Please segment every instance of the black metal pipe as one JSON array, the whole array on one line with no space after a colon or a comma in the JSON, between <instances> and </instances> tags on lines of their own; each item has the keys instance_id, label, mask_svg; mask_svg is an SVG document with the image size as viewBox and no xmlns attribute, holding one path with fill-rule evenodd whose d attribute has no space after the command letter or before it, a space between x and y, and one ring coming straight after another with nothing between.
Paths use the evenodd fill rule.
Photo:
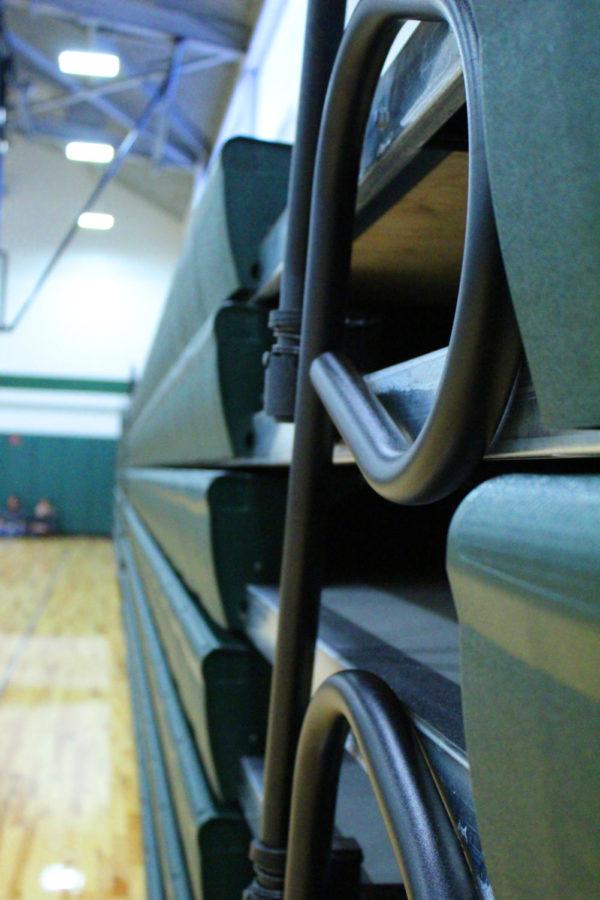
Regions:
<instances>
[{"instance_id":1,"label":"black metal pipe","mask_svg":"<svg viewBox=\"0 0 600 900\"><path fill-rule=\"evenodd\" d=\"M381 679L367 672L347 671L332 676L319 689L309 705L299 741L294 779L284 900L325 900L325 879L330 851L340 766L348 730L352 731L360 750L390 838L409 900L474 900L479 896L464 853L433 779L414 736L408 719L397 698Z\"/></svg>"},{"instance_id":2,"label":"black metal pipe","mask_svg":"<svg viewBox=\"0 0 600 900\"><path fill-rule=\"evenodd\" d=\"M346 0L313 0L309 4L306 23L298 115L298 127L292 155L288 206L289 226L286 238L285 263L281 286L279 310L302 310L312 186L316 152L322 112L329 80L343 32Z\"/></svg>"},{"instance_id":3,"label":"black metal pipe","mask_svg":"<svg viewBox=\"0 0 600 900\"><path fill-rule=\"evenodd\" d=\"M310 221L310 236L302 322L302 332L295 412L296 425L288 494L280 593L280 615L271 692L265 766L264 804L261 828L261 843L272 848L286 848L294 758L302 721L310 696L320 596L323 544L322 523L332 455L332 429L330 421L310 382L309 373L311 362L326 349L339 348L343 323L332 311L333 305L313 296L315 270L326 266L329 273L342 272L338 288L345 294L354 218L354 201L359 164L349 175L354 183L346 183L342 193L351 196L347 219L339 243L343 256L319 261L318 231L323 219L319 209L323 188L315 184ZM393 34L387 46L375 48L375 60L369 83L365 84L364 119L368 111L371 95ZM322 133L319 145L321 183L328 173L327 154L331 149L339 157L344 147L324 147Z\"/></svg>"},{"instance_id":4,"label":"black metal pipe","mask_svg":"<svg viewBox=\"0 0 600 900\"><path fill-rule=\"evenodd\" d=\"M307 12L296 136L292 154L287 210L288 222L279 305L271 314L269 322L274 331L276 340L268 359L265 377L265 410L280 419L291 419L294 407L308 237L312 185L317 143L322 111L328 83L338 47L343 33L346 0L310 0Z\"/></svg>"},{"instance_id":5,"label":"black metal pipe","mask_svg":"<svg viewBox=\"0 0 600 900\"><path fill-rule=\"evenodd\" d=\"M309 699L321 582L318 559L321 549L320 508L331 451L331 427L319 404L308 407L304 398L307 389L315 397L308 379L308 360L305 365L303 397L297 397L299 328L302 312L313 173L321 115L329 78L343 30L346 0L310 0L307 15L296 141L292 157L288 206L288 228L280 307L274 316L277 341L270 355L265 378L265 409L279 418L290 418L290 407L303 410L304 425L297 427L288 496L280 592L281 616L272 683L266 753L264 797L260 841L254 842L251 852L257 872L257 884L248 894L270 886L276 891L283 883L294 753L303 715ZM309 606L315 614L305 614L301 597L317 598Z\"/></svg>"},{"instance_id":6,"label":"black metal pipe","mask_svg":"<svg viewBox=\"0 0 600 900\"><path fill-rule=\"evenodd\" d=\"M355 135L354 146L346 146L346 135L321 130L311 212L295 415L296 425L288 494L280 590L280 614L272 680L266 750L264 792L260 840L253 845L252 854L259 883L273 885L278 877L282 885L287 841L294 760L302 720L310 698L314 653L318 622L323 556L323 514L331 466L332 424L310 382L309 371L313 360L326 350L340 349L343 322L343 302L331 303L332 297L345 296L349 268L360 148ZM378 75L397 29L388 27L387 40L369 40L372 53L363 82L364 91L355 112L363 130ZM321 206L335 194L347 215L336 217L337 239L328 233L325 245L335 248L327 260L320 256L323 229L328 227ZM325 271L329 288L325 297L317 284ZM418 6L421 14L434 11L434 3ZM339 165L344 177L337 177L334 168ZM273 868L266 877L264 873L268 866ZM346 152L351 164L345 164Z\"/></svg>"}]
</instances>

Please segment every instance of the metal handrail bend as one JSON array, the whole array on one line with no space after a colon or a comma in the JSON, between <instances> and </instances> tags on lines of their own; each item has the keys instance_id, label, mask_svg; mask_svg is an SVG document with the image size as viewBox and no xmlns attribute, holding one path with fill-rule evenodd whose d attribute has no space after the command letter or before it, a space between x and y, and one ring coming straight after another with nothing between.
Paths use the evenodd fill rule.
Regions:
<instances>
[{"instance_id":1,"label":"metal handrail bend","mask_svg":"<svg viewBox=\"0 0 600 900\"><path fill-rule=\"evenodd\" d=\"M464 853L412 730L407 716L391 689L378 677L362 671L348 670L332 676L318 690L308 707L299 742L295 768L284 898L288 900L324 900L340 768L348 731L352 731L358 745L393 847L409 900L474 900L479 896Z\"/></svg>"},{"instance_id":2,"label":"metal handrail bend","mask_svg":"<svg viewBox=\"0 0 600 900\"><path fill-rule=\"evenodd\" d=\"M306 314L319 338L311 371L313 384L371 487L388 499L409 504L425 503L441 498L456 488L482 458L502 417L514 381L520 357L520 341L505 276L493 212L486 156L478 42L471 7L463 0L361 0L346 30L333 71L324 111L316 165L306 288ZM454 31L461 54L467 102L469 138L469 178L466 228L461 277L453 328L444 369L432 408L419 435L413 443L399 421L394 421L350 362L335 352L344 305L349 264L357 179L364 130L379 69L403 17L445 21Z\"/></svg>"}]
</instances>

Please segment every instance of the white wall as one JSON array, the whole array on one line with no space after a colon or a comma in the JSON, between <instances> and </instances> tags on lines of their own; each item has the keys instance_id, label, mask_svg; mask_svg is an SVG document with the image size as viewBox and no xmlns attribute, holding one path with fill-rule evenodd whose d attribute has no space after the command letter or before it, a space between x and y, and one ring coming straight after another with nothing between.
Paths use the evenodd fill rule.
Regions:
<instances>
[{"instance_id":1,"label":"white wall","mask_svg":"<svg viewBox=\"0 0 600 900\"><path fill-rule=\"evenodd\" d=\"M308 0L265 0L254 34L216 144L212 160L226 139L236 135L245 135L260 139L293 143L295 138ZM198 201L206 184L207 172L199 174L195 188L194 203ZM357 4L359 0L346 0L346 23Z\"/></svg>"},{"instance_id":2,"label":"white wall","mask_svg":"<svg viewBox=\"0 0 600 900\"><path fill-rule=\"evenodd\" d=\"M262 58L255 61L256 73L255 89L256 93L255 136L267 140L276 140L293 142L295 136L297 112L300 86L307 0L289 0L284 5L273 37L264 48Z\"/></svg>"},{"instance_id":3,"label":"white wall","mask_svg":"<svg viewBox=\"0 0 600 900\"><path fill-rule=\"evenodd\" d=\"M293 142L295 137L305 29L308 0L265 0L261 14L229 108L224 120L217 146L233 135L242 134L266 140ZM383 68L393 59L418 24L412 21L404 25ZM345 20L347 24L359 0L347 0Z\"/></svg>"},{"instance_id":4,"label":"white wall","mask_svg":"<svg viewBox=\"0 0 600 900\"><path fill-rule=\"evenodd\" d=\"M241 134L267 140L290 142L294 139L301 70L306 13L308 0L265 0L240 76L216 144L216 149L231 136Z\"/></svg>"},{"instance_id":5,"label":"white wall","mask_svg":"<svg viewBox=\"0 0 600 900\"><path fill-rule=\"evenodd\" d=\"M141 373L182 243L183 224L113 180L94 208L115 215L115 227L106 233L80 230L14 333L0 333L0 373L122 380ZM47 263L100 176L101 168L67 161L59 151L15 138L5 159L5 190L0 245L9 255L5 320L10 322L25 301ZM33 399L24 394L21 410L13 392L0 391L0 431L34 431L36 418L45 425L43 433L117 433L118 414L106 412L106 400L93 395L79 398L83 408L78 432L73 411L60 410L62 399L40 390ZM90 415L91 408L102 407L97 416Z\"/></svg>"}]
</instances>

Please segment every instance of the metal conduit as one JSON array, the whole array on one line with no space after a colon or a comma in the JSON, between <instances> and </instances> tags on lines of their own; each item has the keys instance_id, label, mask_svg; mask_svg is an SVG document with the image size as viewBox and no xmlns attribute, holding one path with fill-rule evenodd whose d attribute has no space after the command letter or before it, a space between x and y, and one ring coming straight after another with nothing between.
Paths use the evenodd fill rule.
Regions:
<instances>
[{"instance_id":1,"label":"metal conduit","mask_svg":"<svg viewBox=\"0 0 600 900\"><path fill-rule=\"evenodd\" d=\"M265 411L281 420L293 420L305 275L313 175L320 122L329 79L343 32L346 0L311 0L307 11L297 130L292 156L287 210L288 222L280 296L278 308L271 313L269 323L274 332L276 340L269 355L265 376Z\"/></svg>"},{"instance_id":2,"label":"metal conduit","mask_svg":"<svg viewBox=\"0 0 600 900\"><path fill-rule=\"evenodd\" d=\"M410 723L397 698L383 681L370 673L350 670L332 676L320 687L308 707L299 742L295 767L284 900L323 900L330 852L339 775L346 737L351 730L358 745L393 847L409 900L474 900L479 896L463 851L422 753L413 735Z\"/></svg>"},{"instance_id":3,"label":"metal conduit","mask_svg":"<svg viewBox=\"0 0 600 900\"><path fill-rule=\"evenodd\" d=\"M296 447L288 495L281 591L285 621L277 642L275 675L272 683L266 753L264 798L260 838L252 844L250 855L254 863L257 877L246 893L247 900L265 896L265 891L275 891L267 896L279 896L283 880L294 754L302 717L310 696L320 581L316 560L320 552L317 522L324 485L306 490L305 476L313 472L320 478L321 466L308 462L307 444ZM328 82L343 29L346 0L310 0L307 15L297 132L292 161L289 194L289 220L280 308L275 316L278 340L270 357L264 397L272 414L279 415L290 401L298 409L306 403L296 397L298 322L301 318L313 174L320 120ZM320 435L321 459L326 464L331 455L330 426L325 416L316 428L308 428L310 452L319 451L312 434ZM310 604L305 615L299 597L305 593L318 601ZM284 381L287 385L285 402L280 405L277 396ZM300 533L290 522L296 519L301 524ZM303 380L308 384L307 368ZM312 560L307 569L304 560ZM298 479L299 464L303 472ZM313 507L314 497L320 499Z\"/></svg>"}]
</instances>

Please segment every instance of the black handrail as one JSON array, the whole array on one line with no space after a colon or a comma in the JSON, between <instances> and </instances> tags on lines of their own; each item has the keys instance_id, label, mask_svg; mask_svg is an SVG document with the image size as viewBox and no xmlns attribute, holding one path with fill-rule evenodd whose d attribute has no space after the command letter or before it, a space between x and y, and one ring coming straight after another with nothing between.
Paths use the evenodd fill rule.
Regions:
<instances>
[{"instance_id":1,"label":"black handrail","mask_svg":"<svg viewBox=\"0 0 600 900\"><path fill-rule=\"evenodd\" d=\"M361 0L345 33L329 87L319 141L313 191L295 416L296 428L288 494L280 591L280 612L271 691L260 840L254 842L251 853L257 876L246 897L282 897L295 754L303 718L310 698L321 589L324 542L323 520L331 469L333 430L331 420L311 383L310 368L317 356L340 350L350 261L362 136L380 69L403 19L445 20L455 29L466 74L470 119L479 123L470 133L471 179L473 162L487 177L478 76L478 46L472 11L466 0ZM456 395L442 417L436 417L436 429L426 428L434 483L419 461L417 483L402 497L413 502L441 495L479 456L482 443L478 409L490 405L497 418L511 384L520 346L506 287L488 191L470 191L468 233L472 235L474 202L481 203L483 210L476 218L484 232L485 263L477 262L477 246L468 240L464 253L475 297L483 297L483 310L474 302L460 303L454 329L475 335L465 350L480 363L481 349L476 342L481 339L489 366L483 371L469 362L464 371L476 374L468 411L456 410ZM459 442L451 438L453 412L475 425ZM461 367L453 341L449 371ZM486 291L497 296L498 304L488 304ZM480 278L486 289L479 291ZM437 440L431 444L432 430Z\"/></svg>"},{"instance_id":2,"label":"black handrail","mask_svg":"<svg viewBox=\"0 0 600 900\"><path fill-rule=\"evenodd\" d=\"M288 900L325 900L325 882L329 860L340 767L348 731L354 735L385 822L409 900L475 900L479 895L464 853L405 712L393 692L381 679L370 673L349 670L332 676L320 687L308 707L299 742L295 768L284 898Z\"/></svg>"},{"instance_id":3,"label":"black handrail","mask_svg":"<svg viewBox=\"0 0 600 900\"><path fill-rule=\"evenodd\" d=\"M301 409L302 422L297 426L288 494L280 592L281 623L277 643L271 691L265 762L264 797L259 840L252 841L250 856L254 863L256 878L245 894L247 899L282 896L294 755L303 715L309 700L321 581L318 562L322 545L319 523L324 489L322 478L331 456L330 425L319 403L319 421L313 424L303 393L298 397L295 384L297 372L294 345L298 338L287 333L286 321L295 333L294 320L302 316L302 296L304 288L312 184L319 125L329 77L343 32L346 0L309 0L307 17L296 147L293 154L290 187L290 210L295 216L288 223L281 315L276 318L282 345L271 353L265 394L273 401L290 371L293 384L282 404L270 403L273 415L284 412L291 394L292 408ZM305 362L303 376L298 378L315 397L308 380L308 367Z\"/></svg>"},{"instance_id":4,"label":"black handrail","mask_svg":"<svg viewBox=\"0 0 600 900\"><path fill-rule=\"evenodd\" d=\"M311 326L321 337L311 372L313 383L338 429L350 447L364 475L374 489L387 498L404 503L423 503L438 499L456 488L483 456L500 421L514 381L520 357L520 341L505 277L492 207L485 147L477 38L470 6L460 0L362 0L345 32L332 75L322 123L316 168L306 297L311 299ZM414 444L408 440L401 423L394 421L349 362L335 352L345 298L360 152L373 88L384 55L402 17L445 20L454 30L461 54L467 101L469 132L469 184L463 264L453 329L443 372L432 409Z\"/></svg>"}]
</instances>

